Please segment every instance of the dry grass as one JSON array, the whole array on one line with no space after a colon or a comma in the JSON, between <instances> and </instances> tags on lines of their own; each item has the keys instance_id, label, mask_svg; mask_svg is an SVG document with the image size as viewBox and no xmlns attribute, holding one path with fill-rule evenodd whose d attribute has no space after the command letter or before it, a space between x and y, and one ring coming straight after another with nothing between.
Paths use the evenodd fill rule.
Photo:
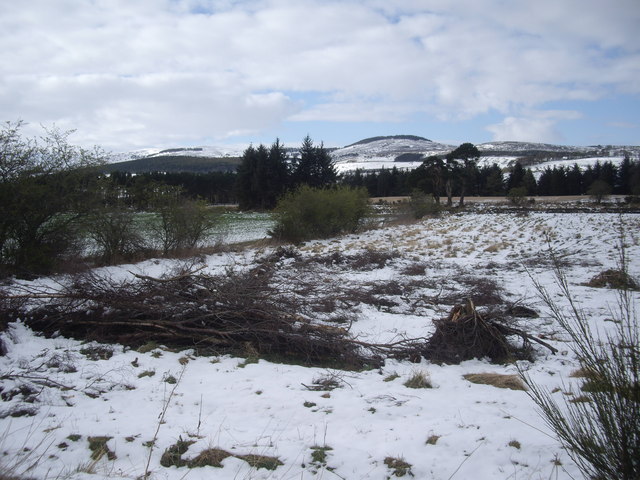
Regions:
<instances>
[{"instance_id":1,"label":"dry grass","mask_svg":"<svg viewBox=\"0 0 640 480\"><path fill-rule=\"evenodd\" d=\"M432 434L427 438L426 443L428 445L436 445L437 442L441 436L439 435Z\"/></svg>"},{"instance_id":2,"label":"dry grass","mask_svg":"<svg viewBox=\"0 0 640 480\"><path fill-rule=\"evenodd\" d=\"M625 271L611 269L600 273L591 279L587 284L587 286L595 288L609 288L623 290L639 290L640 288L635 280Z\"/></svg>"},{"instance_id":3,"label":"dry grass","mask_svg":"<svg viewBox=\"0 0 640 480\"><path fill-rule=\"evenodd\" d=\"M518 375L514 375L491 373L476 373L474 374L468 374L462 375L465 379L473 383L479 384L490 385L499 388L527 391L527 388Z\"/></svg>"},{"instance_id":4,"label":"dry grass","mask_svg":"<svg viewBox=\"0 0 640 480\"><path fill-rule=\"evenodd\" d=\"M428 372L420 371L416 371L411 376L404 384L406 387L416 389L426 389L433 388Z\"/></svg>"},{"instance_id":5,"label":"dry grass","mask_svg":"<svg viewBox=\"0 0 640 480\"><path fill-rule=\"evenodd\" d=\"M399 477L403 477L408 474L413 477L411 470L412 465L407 462L402 458L396 457L386 457L384 460L384 464L392 471L392 475Z\"/></svg>"},{"instance_id":6,"label":"dry grass","mask_svg":"<svg viewBox=\"0 0 640 480\"><path fill-rule=\"evenodd\" d=\"M189 468L209 466L220 468L223 467L221 461L233 455L228 452L218 448L209 448L201 452L194 458L188 462Z\"/></svg>"}]
</instances>

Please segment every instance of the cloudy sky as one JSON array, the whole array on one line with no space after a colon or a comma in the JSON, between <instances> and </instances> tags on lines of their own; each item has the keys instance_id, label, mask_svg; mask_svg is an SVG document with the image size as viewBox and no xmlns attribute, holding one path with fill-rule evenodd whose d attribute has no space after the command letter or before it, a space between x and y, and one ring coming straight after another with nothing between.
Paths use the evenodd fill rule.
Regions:
<instances>
[{"instance_id":1,"label":"cloudy sky","mask_svg":"<svg viewBox=\"0 0 640 480\"><path fill-rule=\"evenodd\" d=\"M113 152L148 147L271 143L277 136L290 146L297 146L306 134L330 146L341 146L374 135L413 134L448 143L518 140L579 145L606 144L640 144L640 0L285 0L0 0L0 110L3 121L23 119L31 132L42 124L77 130L71 141L84 145L99 145Z\"/></svg>"}]
</instances>

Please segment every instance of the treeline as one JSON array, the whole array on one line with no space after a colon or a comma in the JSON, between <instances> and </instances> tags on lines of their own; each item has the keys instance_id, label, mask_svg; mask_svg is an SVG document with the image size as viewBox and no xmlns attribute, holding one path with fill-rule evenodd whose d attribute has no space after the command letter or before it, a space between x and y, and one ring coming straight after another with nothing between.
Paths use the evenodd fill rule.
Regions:
<instances>
[{"instance_id":1,"label":"treeline","mask_svg":"<svg viewBox=\"0 0 640 480\"><path fill-rule=\"evenodd\" d=\"M201 199L210 204L237 204L236 188L237 176L236 172L209 172L205 173L183 172L153 172L137 174L126 172L114 171L107 178L112 187L119 189L119 201L130 207L141 209L146 209L149 205L149 192L153 191L153 186L159 184L168 185L181 188L182 195L192 199Z\"/></svg>"},{"instance_id":2,"label":"treeline","mask_svg":"<svg viewBox=\"0 0 640 480\"><path fill-rule=\"evenodd\" d=\"M568 195L589 195L593 189L604 189L607 194L640 195L640 162L630 160L627 156L620 165L616 165L609 161L599 162L582 169L577 165L546 167L537 179L529 168L524 168L520 163L516 163L509 172L505 172L495 163L489 166L471 166L468 176L466 195L483 196L506 196L514 189L522 189L525 195L555 196ZM406 196L417 190L439 197L445 194L440 174L436 172L434 164L444 161L431 158L414 170L401 170L397 168L368 171L359 169L342 175L339 181L350 186L366 187L371 197ZM452 179L454 196L459 194L462 172L448 172Z\"/></svg>"},{"instance_id":3,"label":"treeline","mask_svg":"<svg viewBox=\"0 0 640 480\"><path fill-rule=\"evenodd\" d=\"M183 195L193 199L201 199L212 204L239 204L241 209L271 210L284 194L301 186L320 187L335 185L365 188L371 197L408 196L417 191L433 195L438 203L441 197L462 196L505 196L516 193L529 196L589 195L596 191L602 194L640 195L640 163L626 157L618 166L609 161L599 162L582 169L577 165L547 167L537 178L530 169L518 162L507 172L496 164L478 166L479 153L473 145L466 143L444 157L430 156L416 169L408 170L395 167L373 171L359 169L338 175L329 154L322 144L314 145L313 140L307 135L294 158L287 154L283 145L277 140L270 146L250 146L243 154L237 172L158 172L135 174L124 172L112 172L109 180L120 189L120 197L129 206L145 209L149 205L145 195L153 184L163 184L181 187Z\"/></svg>"}]
</instances>

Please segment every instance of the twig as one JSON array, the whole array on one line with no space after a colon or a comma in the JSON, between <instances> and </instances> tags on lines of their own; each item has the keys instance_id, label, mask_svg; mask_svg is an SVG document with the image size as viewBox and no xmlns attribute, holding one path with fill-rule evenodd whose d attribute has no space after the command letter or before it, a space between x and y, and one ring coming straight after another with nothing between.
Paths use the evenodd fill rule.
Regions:
<instances>
[{"instance_id":1,"label":"twig","mask_svg":"<svg viewBox=\"0 0 640 480\"><path fill-rule=\"evenodd\" d=\"M150 475L149 468L151 460L152 452L158 437L159 431L166 415L169 405L174 394L177 388L180 383L187 366L185 363L180 373L179 377L171 390L169 395L163 407L160 415L158 421L154 435L150 443L150 447L144 474L143 479L147 479Z\"/></svg>"},{"instance_id":2,"label":"twig","mask_svg":"<svg viewBox=\"0 0 640 480\"><path fill-rule=\"evenodd\" d=\"M194 270L189 271L177 276L169 278L158 278L140 274L137 274L131 271L127 271L135 277L139 279L151 281L161 283L168 283L186 278L192 276L196 273L206 268L206 264Z\"/></svg>"}]
</instances>

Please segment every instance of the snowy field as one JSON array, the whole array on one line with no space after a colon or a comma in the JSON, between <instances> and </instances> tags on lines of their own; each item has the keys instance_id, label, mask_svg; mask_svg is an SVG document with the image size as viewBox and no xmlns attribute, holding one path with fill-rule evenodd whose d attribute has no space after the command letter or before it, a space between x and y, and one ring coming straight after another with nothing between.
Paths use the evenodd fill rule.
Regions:
<instances>
[{"instance_id":1,"label":"snowy field","mask_svg":"<svg viewBox=\"0 0 640 480\"><path fill-rule=\"evenodd\" d=\"M159 347L143 353L115 345L110 359L90 359L97 346L62 337L49 339L36 335L21 324L14 324L1 336L7 353L0 358L1 463L6 469L38 479L140 478L148 470L152 479L384 479L410 473L417 479L582 479L574 464L551 435L526 392L470 383L462 375L473 373L517 374L517 364L496 365L483 358L452 366L389 360L381 368L357 373L259 361L255 364L234 356L196 357L188 351L172 352ZM331 287L377 291L379 302L351 305L351 331L360 340L373 343L428 336L435 330L431 320L446 316L452 304L480 285L493 284L504 305L518 303L540 311L540 318L517 319L517 326L544 339L559 350L557 356L535 344L535 362L518 362L534 381L551 390L558 399L580 394L578 380L569 375L579 367L565 338L536 295L532 277L545 285L561 305L564 300L554 285L547 240L564 263L571 288L596 329L608 329L617 297L614 290L585 287L584 283L603 270L617 267L620 222L625 232L626 252L632 275L640 273L640 215L532 213L528 215L467 213L447 216L302 245L298 249L302 259L325 258L335 252L353 256L367 249L388 254L385 264L346 269L345 264L309 263L306 270L295 269L297 259L279 259L278 270L282 281L301 282L310 278ZM206 272L221 273L225 268L244 269L271 253L271 249L217 254L200 260ZM181 458L187 461L206 451L228 452L218 467L160 466L161 454L178 443L187 447ZM176 265L177 261L148 261L140 264L100 269L98 274L127 279L132 272L158 277ZM430 377L433 388L412 390L403 384L418 371ZM339 387L325 392L308 388L324 378L332 379ZM65 279L43 279L37 283L52 290ZM317 320L327 320L335 312L320 312Z\"/></svg>"}]
</instances>

